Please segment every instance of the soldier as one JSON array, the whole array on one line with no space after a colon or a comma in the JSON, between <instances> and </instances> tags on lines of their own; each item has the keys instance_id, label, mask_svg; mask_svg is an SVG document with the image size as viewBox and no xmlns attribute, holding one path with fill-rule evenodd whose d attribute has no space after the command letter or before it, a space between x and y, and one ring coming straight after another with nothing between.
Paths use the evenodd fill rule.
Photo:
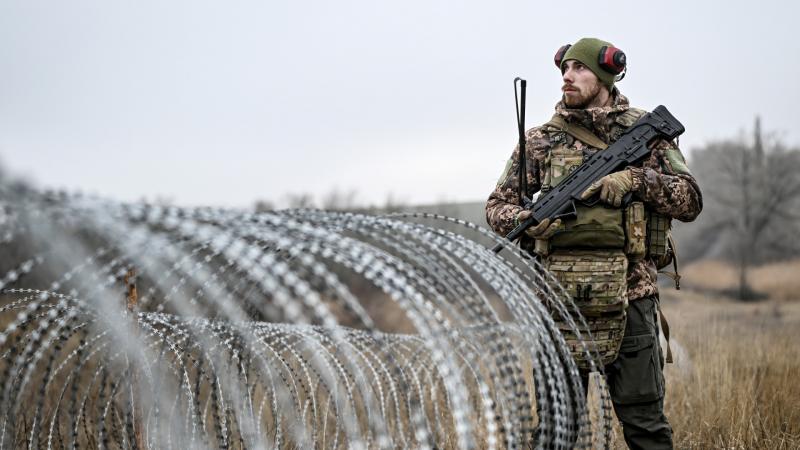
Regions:
<instances>
[{"instance_id":1,"label":"soldier","mask_svg":"<svg viewBox=\"0 0 800 450\"><path fill-rule=\"evenodd\" d=\"M703 207L699 188L675 142L658 140L650 144L651 156L642 163L605 176L593 184L583 194L584 200L597 195L601 201L594 207L578 206L576 219L545 221L528 229L519 243L523 248L537 255L569 292L575 292L575 301L586 319L603 363L616 415L622 424L626 443L633 449L672 448L672 430L663 412L664 387L663 366L665 361L659 341L657 271L669 257L668 239L669 223L673 218L686 222L694 220ZM608 42L585 37L573 45L561 47L554 59L563 76L563 95L551 121L526 131L527 187L526 197L531 198L537 191L548 192L588 157L612 143L646 111L628 106L630 101L614 86L624 75L626 62L624 53ZM518 204L519 150L517 146L486 205L487 221L497 234L505 235L531 215ZM564 332L581 369L587 369L573 335ZM632 192L633 202L623 206L622 197Z\"/></svg>"}]
</instances>

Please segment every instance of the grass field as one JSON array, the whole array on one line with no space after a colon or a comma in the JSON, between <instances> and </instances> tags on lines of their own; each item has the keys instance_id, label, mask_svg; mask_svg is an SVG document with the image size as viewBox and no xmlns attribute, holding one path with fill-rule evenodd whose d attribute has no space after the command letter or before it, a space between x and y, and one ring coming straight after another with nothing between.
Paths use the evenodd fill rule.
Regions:
<instances>
[{"instance_id":1,"label":"grass field","mask_svg":"<svg viewBox=\"0 0 800 450\"><path fill-rule=\"evenodd\" d=\"M800 448L800 334L800 301L791 301L800 298L800 261L763 267L754 271L751 280L754 288L768 295L769 300L753 303L744 303L708 293L731 287L736 281L736 271L722 263L707 262L684 269L687 284L702 287L701 291L668 289L661 291L664 312L670 323L675 364L667 365L667 415L674 429L676 448L775 449L789 449Z\"/></svg>"},{"instance_id":2,"label":"grass field","mask_svg":"<svg viewBox=\"0 0 800 450\"><path fill-rule=\"evenodd\" d=\"M787 301L800 300L800 259L791 261L769 264L753 268L748 272L748 280L754 290L758 293L765 294L769 299ZM686 266L681 270L682 278L682 283L688 287L706 291L722 291L735 289L738 285L738 273L736 268L724 262L715 260L704 260Z\"/></svg>"}]
</instances>

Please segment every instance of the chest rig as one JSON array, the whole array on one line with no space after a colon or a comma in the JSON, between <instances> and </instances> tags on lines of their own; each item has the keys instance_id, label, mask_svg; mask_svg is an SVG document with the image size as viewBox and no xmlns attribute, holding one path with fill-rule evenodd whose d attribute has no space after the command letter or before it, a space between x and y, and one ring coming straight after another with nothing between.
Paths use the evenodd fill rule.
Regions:
<instances>
[{"instance_id":1,"label":"chest rig","mask_svg":"<svg viewBox=\"0 0 800 450\"><path fill-rule=\"evenodd\" d=\"M643 258L646 253L647 214L642 202L633 202L623 210L598 204L592 207L577 205L575 218L562 221L562 226L549 240L536 240L534 250L542 259L545 266L558 280L586 320L591 336L582 336L592 341L603 365L611 363L617 357L625 329L627 304L627 271L629 262ZM608 145L584 127L568 123L557 115L544 126L550 137L550 146L541 169L542 191L546 192L559 184L587 158L598 151L603 151ZM568 327L564 317L554 317L568 344L579 367L589 369L579 338ZM610 133L610 139L615 140L646 111L632 108L616 117Z\"/></svg>"}]
</instances>

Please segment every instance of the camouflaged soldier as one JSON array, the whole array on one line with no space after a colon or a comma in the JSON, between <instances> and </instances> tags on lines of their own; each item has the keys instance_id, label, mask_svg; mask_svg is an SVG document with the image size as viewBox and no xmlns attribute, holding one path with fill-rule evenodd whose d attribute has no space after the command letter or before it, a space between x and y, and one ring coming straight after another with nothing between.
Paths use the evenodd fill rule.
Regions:
<instances>
[{"instance_id":1,"label":"camouflaged soldier","mask_svg":"<svg viewBox=\"0 0 800 450\"><path fill-rule=\"evenodd\" d=\"M577 207L577 218L551 223L547 220L527 230L520 243L523 248L537 254L570 293L586 318L604 364L616 413L623 426L625 439L630 448L672 448L672 431L663 411L664 384L663 371L664 358L658 339L657 311L658 307L657 270L669 259L668 234L670 220L693 221L702 209L702 196L676 143L660 140L650 144L651 156L641 164L607 175L595 183L583 194L584 199L598 195L601 201L596 207ZM609 43L596 39L586 38L558 50L555 58L563 79L563 96L551 121L526 131L527 187L526 197L530 198L538 191L546 192L556 186L588 157L612 143L646 111L629 106L628 100L615 86L625 68L625 54ZM486 205L487 222L499 234L506 235L519 223L531 215L518 204L519 147L517 146ZM574 336L566 335L581 368L588 368L580 356ZM628 193L633 193L633 202L623 206L621 200Z\"/></svg>"}]
</instances>

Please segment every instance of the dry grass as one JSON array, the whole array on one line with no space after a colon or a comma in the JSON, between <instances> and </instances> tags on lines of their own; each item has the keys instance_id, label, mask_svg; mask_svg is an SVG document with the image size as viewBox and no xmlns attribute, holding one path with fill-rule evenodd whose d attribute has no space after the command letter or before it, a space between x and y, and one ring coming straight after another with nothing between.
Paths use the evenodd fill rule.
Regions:
<instances>
[{"instance_id":1,"label":"dry grass","mask_svg":"<svg viewBox=\"0 0 800 450\"><path fill-rule=\"evenodd\" d=\"M664 310L672 329L672 346L677 362L667 367L667 415L675 430L675 448L778 449L800 448L800 385L797 381L800 369L800 303L775 300L752 304L685 291L678 294L674 290L663 293Z\"/></svg>"}]
</instances>

